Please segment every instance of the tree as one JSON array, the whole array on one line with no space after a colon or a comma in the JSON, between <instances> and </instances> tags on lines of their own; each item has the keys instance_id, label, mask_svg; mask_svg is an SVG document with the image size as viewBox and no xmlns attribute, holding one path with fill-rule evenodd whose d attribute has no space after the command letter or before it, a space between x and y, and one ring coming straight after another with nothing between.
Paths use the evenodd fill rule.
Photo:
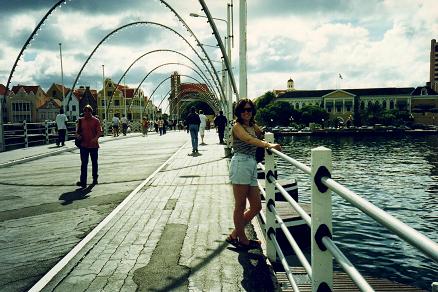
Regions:
<instances>
[{"instance_id":1,"label":"tree","mask_svg":"<svg viewBox=\"0 0 438 292\"><path fill-rule=\"evenodd\" d=\"M299 110L301 114L301 115L300 119L298 121L303 124L308 125L310 124L308 123L316 123L321 124L323 119L324 120L328 120L329 116L328 112L324 109L318 106L312 105L308 105L303 107Z\"/></svg>"},{"instance_id":2,"label":"tree","mask_svg":"<svg viewBox=\"0 0 438 292\"><path fill-rule=\"evenodd\" d=\"M275 94L272 92L267 92L262 96L260 97L255 100L255 104L258 110L266 107L272 102L276 99Z\"/></svg>"},{"instance_id":3,"label":"tree","mask_svg":"<svg viewBox=\"0 0 438 292\"><path fill-rule=\"evenodd\" d=\"M288 102L280 101L276 101L269 104L268 106L259 108L255 117L256 121L261 124L269 126L281 125L282 126L288 126L290 122L290 118L296 116L296 114L292 107Z\"/></svg>"}]
</instances>

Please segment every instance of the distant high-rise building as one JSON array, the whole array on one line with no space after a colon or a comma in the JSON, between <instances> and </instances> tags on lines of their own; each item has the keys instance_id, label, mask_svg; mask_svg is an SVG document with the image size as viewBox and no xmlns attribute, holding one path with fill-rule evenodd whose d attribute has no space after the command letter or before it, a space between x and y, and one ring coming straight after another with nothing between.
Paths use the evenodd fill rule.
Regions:
<instances>
[{"instance_id":1,"label":"distant high-rise building","mask_svg":"<svg viewBox=\"0 0 438 292\"><path fill-rule=\"evenodd\" d=\"M432 39L431 42L430 63L430 86L434 91L438 91L438 45L435 39Z\"/></svg>"}]
</instances>

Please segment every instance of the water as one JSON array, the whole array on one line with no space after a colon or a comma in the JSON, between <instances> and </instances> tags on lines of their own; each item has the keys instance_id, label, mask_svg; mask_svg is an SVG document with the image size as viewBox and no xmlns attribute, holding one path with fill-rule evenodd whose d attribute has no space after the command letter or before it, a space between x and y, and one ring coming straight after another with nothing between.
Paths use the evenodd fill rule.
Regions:
<instances>
[{"instance_id":1,"label":"water","mask_svg":"<svg viewBox=\"0 0 438 292\"><path fill-rule=\"evenodd\" d=\"M311 149L318 146L324 146L332 150L333 167L332 178L339 182L380 208L407 224L438 243L438 136L423 136L421 137L329 137L286 137L279 139L285 153L297 160L310 166ZM378 278L384 278L430 290L431 283L438 280L438 265L402 240L352 206L338 195L333 193L333 237L338 246L361 273ZM309 176L278 159L279 177L294 177L298 180L300 201L310 202L310 187Z\"/></svg>"}]
</instances>

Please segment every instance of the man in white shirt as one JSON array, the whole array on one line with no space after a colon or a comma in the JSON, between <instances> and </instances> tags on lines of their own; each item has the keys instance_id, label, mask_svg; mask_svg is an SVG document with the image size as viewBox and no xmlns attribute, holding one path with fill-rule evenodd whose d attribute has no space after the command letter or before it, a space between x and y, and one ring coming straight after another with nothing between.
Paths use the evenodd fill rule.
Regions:
<instances>
[{"instance_id":1,"label":"man in white shirt","mask_svg":"<svg viewBox=\"0 0 438 292\"><path fill-rule=\"evenodd\" d=\"M68 119L66 115L64 113L64 109L61 107L59 114L57 114L56 119L55 119L58 131L58 138L56 144L58 146L65 146L65 138L67 130L66 121L67 123Z\"/></svg>"},{"instance_id":2,"label":"man in white shirt","mask_svg":"<svg viewBox=\"0 0 438 292\"><path fill-rule=\"evenodd\" d=\"M116 137L119 135L119 119L117 115L114 115L113 119L112 120L112 124L113 136Z\"/></svg>"},{"instance_id":3,"label":"man in white shirt","mask_svg":"<svg viewBox=\"0 0 438 292\"><path fill-rule=\"evenodd\" d=\"M201 138L201 145L205 145L204 140L204 136L206 125L207 117L203 114L203 110L199 110L199 117L201 122L199 127L199 131Z\"/></svg>"}]
</instances>

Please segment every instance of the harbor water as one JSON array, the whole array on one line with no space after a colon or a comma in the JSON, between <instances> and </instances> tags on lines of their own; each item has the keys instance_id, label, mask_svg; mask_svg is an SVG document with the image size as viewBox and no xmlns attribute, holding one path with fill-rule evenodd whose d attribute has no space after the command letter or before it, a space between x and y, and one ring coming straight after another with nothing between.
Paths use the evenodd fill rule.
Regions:
<instances>
[{"instance_id":1,"label":"harbor water","mask_svg":"<svg viewBox=\"0 0 438 292\"><path fill-rule=\"evenodd\" d=\"M295 159L310 166L311 149L320 146L324 146L332 150L333 169L331 177L380 208L407 224L436 242L438 241L438 136L366 137L279 137L278 142L282 144L285 153ZM340 248L361 273L378 278L384 278L429 290L431 283L438 280L438 264L431 260L334 193L332 197L333 227L333 238ZM297 180L299 188L299 202L310 202L310 185L309 176L277 158L279 178L291 177Z\"/></svg>"}]
</instances>

